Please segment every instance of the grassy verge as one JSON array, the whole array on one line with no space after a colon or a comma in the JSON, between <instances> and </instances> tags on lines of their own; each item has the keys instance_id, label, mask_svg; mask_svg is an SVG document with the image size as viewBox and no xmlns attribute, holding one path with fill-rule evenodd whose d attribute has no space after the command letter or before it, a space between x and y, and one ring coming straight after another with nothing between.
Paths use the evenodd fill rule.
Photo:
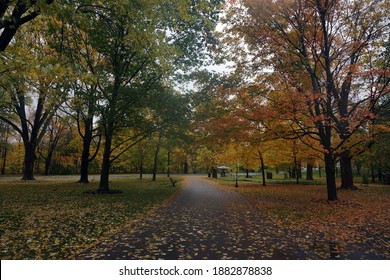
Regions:
<instances>
[{"instance_id":1,"label":"grassy verge","mask_svg":"<svg viewBox=\"0 0 390 280\"><path fill-rule=\"evenodd\" d=\"M292 178L285 179L281 178L275 178L273 179L266 179L266 183L269 184L296 184L296 179ZM299 179L299 184L306 185L326 185L326 180L324 179L309 180L303 179ZM262 177L260 176L254 176L250 178L246 178L245 176L241 176L238 178L238 182L249 182L257 184L261 184L262 182ZM218 179L228 182L234 181L235 183L235 177L223 177Z\"/></svg>"},{"instance_id":2,"label":"grassy verge","mask_svg":"<svg viewBox=\"0 0 390 280\"><path fill-rule=\"evenodd\" d=\"M279 174L273 173L273 179L266 179L266 184L296 184L296 178L288 178L284 177L284 173L277 173ZM375 182L373 183L369 173L365 173L361 175L354 174L354 180L355 184L362 184L367 185L371 184L376 185L378 184L385 185L384 181L379 181L378 177L375 178ZM299 184L306 185L326 185L326 177L322 177L316 176L314 180L306 180L305 174L303 174L302 178L299 178ZM262 176L257 174L253 175L252 173L248 179L242 172L239 176L238 181L258 183L262 183ZM228 177L219 177L220 180L229 181L235 181L235 177L234 174L228 174ZM339 182L341 181L341 177L336 175L336 181Z\"/></svg>"},{"instance_id":3,"label":"grassy verge","mask_svg":"<svg viewBox=\"0 0 390 280\"><path fill-rule=\"evenodd\" d=\"M358 191L338 191L339 201L329 203L326 199L326 186L310 185L294 185L270 184L264 187L252 182L240 182L237 190L242 194L261 211L266 214L277 224L288 229L301 231L307 238L337 245L339 251L348 250L349 257L353 259L353 249L366 251L358 253L367 258L381 258L390 259L390 186L372 185L360 185ZM234 188L234 182L229 182L218 180L219 183L229 188Z\"/></svg>"},{"instance_id":4,"label":"grassy verge","mask_svg":"<svg viewBox=\"0 0 390 280\"><path fill-rule=\"evenodd\" d=\"M106 195L91 195L83 194L84 191L97 188L97 182L85 185L63 181L37 181L33 182L11 181L0 181L0 232L1 240L0 255L1 259L69 259L76 253L102 238L109 236L123 226L130 223L137 218L162 203L176 192L179 188L173 188L168 179L161 179L155 182L149 180L127 179L114 179L111 184L111 188L122 191L122 194Z\"/></svg>"}]
</instances>

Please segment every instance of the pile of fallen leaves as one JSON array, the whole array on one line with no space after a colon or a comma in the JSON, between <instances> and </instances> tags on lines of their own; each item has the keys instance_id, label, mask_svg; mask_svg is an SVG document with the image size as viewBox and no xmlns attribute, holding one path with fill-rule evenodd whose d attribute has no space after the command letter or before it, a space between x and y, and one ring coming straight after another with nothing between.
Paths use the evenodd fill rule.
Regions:
<instances>
[{"instance_id":1,"label":"pile of fallen leaves","mask_svg":"<svg viewBox=\"0 0 390 280\"><path fill-rule=\"evenodd\" d=\"M322 246L326 244L332 247L336 258L345 258L390 259L390 186L360 186L357 191L338 190L338 200L331 202L326 200L326 186L294 185L269 185L264 187L258 184L248 183L242 183L238 190L242 194L261 211L277 224L290 230L302 232L305 238L312 240L312 246Z\"/></svg>"},{"instance_id":2,"label":"pile of fallen leaves","mask_svg":"<svg viewBox=\"0 0 390 280\"><path fill-rule=\"evenodd\" d=\"M167 181L156 181L126 180L116 180L111 183L112 188L121 192L123 194L107 195L93 195L84 193L91 189L97 189L96 183L87 185L65 182L42 181L38 182L5 181L0 182L0 235L1 240L0 255L1 259L68 259L95 242L116 232L124 225L130 223L140 215L157 206L174 193L177 189L167 187L171 184Z\"/></svg>"}]
</instances>

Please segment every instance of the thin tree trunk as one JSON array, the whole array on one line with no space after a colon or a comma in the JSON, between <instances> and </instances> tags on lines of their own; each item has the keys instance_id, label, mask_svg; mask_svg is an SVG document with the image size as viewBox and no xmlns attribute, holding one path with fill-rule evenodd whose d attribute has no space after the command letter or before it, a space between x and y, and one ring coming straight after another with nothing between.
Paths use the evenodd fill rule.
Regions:
<instances>
[{"instance_id":1,"label":"thin tree trunk","mask_svg":"<svg viewBox=\"0 0 390 280\"><path fill-rule=\"evenodd\" d=\"M154 163L153 172L153 176L152 180L155 181L156 181L157 177L158 161L158 156L160 149L162 135L160 133L158 140L157 145L154 156Z\"/></svg>"},{"instance_id":2,"label":"thin tree trunk","mask_svg":"<svg viewBox=\"0 0 390 280\"><path fill-rule=\"evenodd\" d=\"M45 176L48 176L50 173L51 166L52 164L52 160L53 154L51 151L51 154L50 152L45 160Z\"/></svg>"},{"instance_id":3,"label":"thin tree trunk","mask_svg":"<svg viewBox=\"0 0 390 280\"><path fill-rule=\"evenodd\" d=\"M297 174L300 179L303 178L302 175L302 162L300 161L298 161L297 166Z\"/></svg>"},{"instance_id":4,"label":"thin tree trunk","mask_svg":"<svg viewBox=\"0 0 390 280\"><path fill-rule=\"evenodd\" d=\"M382 181L382 170L380 164L378 167L378 177L379 181Z\"/></svg>"},{"instance_id":5,"label":"thin tree trunk","mask_svg":"<svg viewBox=\"0 0 390 280\"><path fill-rule=\"evenodd\" d=\"M171 154L169 146L168 149L168 153L167 166L168 164L167 169L167 177L170 177L170 170L171 158Z\"/></svg>"},{"instance_id":6,"label":"thin tree trunk","mask_svg":"<svg viewBox=\"0 0 390 280\"><path fill-rule=\"evenodd\" d=\"M7 127L5 138L4 148L2 156L3 162L2 164L1 175L4 175L5 174L6 164L7 154L8 150L7 145L8 147L8 137L9 127Z\"/></svg>"},{"instance_id":7,"label":"thin tree trunk","mask_svg":"<svg viewBox=\"0 0 390 280\"><path fill-rule=\"evenodd\" d=\"M142 180L143 178L143 161L140 162L139 178L140 179Z\"/></svg>"},{"instance_id":8,"label":"thin tree trunk","mask_svg":"<svg viewBox=\"0 0 390 280\"><path fill-rule=\"evenodd\" d=\"M265 186L266 186L265 168L264 161L262 154L260 151L258 151L260 160L261 167L262 177L262 185Z\"/></svg>"},{"instance_id":9,"label":"thin tree trunk","mask_svg":"<svg viewBox=\"0 0 390 280\"><path fill-rule=\"evenodd\" d=\"M7 143L6 141L3 153L3 160L1 172L1 175L5 175L6 164L7 152Z\"/></svg>"},{"instance_id":10,"label":"thin tree trunk","mask_svg":"<svg viewBox=\"0 0 390 280\"><path fill-rule=\"evenodd\" d=\"M337 200L336 175L335 177L335 161L332 154L325 154L325 167L327 186L327 196L329 201L333 201Z\"/></svg>"},{"instance_id":11,"label":"thin tree trunk","mask_svg":"<svg viewBox=\"0 0 390 280\"><path fill-rule=\"evenodd\" d=\"M294 157L294 171L293 173L295 174L296 184L299 184L299 176L300 178L298 168L298 163L296 157Z\"/></svg>"},{"instance_id":12,"label":"thin tree trunk","mask_svg":"<svg viewBox=\"0 0 390 280\"><path fill-rule=\"evenodd\" d=\"M357 175L359 175L360 177L361 173L361 165L359 164L358 163L356 167L357 169Z\"/></svg>"}]
</instances>

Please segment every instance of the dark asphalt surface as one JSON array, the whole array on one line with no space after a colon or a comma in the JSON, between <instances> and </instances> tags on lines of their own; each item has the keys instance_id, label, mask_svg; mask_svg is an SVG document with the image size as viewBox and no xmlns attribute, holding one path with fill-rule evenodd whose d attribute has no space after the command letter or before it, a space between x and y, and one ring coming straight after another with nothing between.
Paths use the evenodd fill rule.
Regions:
<instances>
[{"instance_id":1,"label":"dark asphalt surface","mask_svg":"<svg viewBox=\"0 0 390 280\"><path fill-rule=\"evenodd\" d=\"M245 259L309 259L307 252L311 245L301 233L291 232L277 226L241 195L234 191L226 190L216 186L200 176L189 176L185 178L183 190L168 204L130 227L125 228L117 234L78 255L76 259L195 259ZM312 251L309 258L316 258Z\"/></svg>"}]
</instances>

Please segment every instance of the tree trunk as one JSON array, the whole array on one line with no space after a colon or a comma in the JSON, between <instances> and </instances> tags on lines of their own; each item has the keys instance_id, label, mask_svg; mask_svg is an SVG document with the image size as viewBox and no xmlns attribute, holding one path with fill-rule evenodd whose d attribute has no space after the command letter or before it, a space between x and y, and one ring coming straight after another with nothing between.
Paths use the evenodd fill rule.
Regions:
<instances>
[{"instance_id":1,"label":"tree trunk","mask_svg":"<svg viewBox=\"0 0 390 280\"><path fill-rule=\"evenodd\" d=\"M294 167L292 166L290 166L289 169L289 177L292 178L296 178L296 172Z\"/></svg>"},{"instance_id":2,"label":"tree trunk","mask_svg":"<svg viewBox=\"0 0 390 280\"><path fill-rule=\"evenodd\" d=\"M89 117L85 119L84 120L84 134L82 134L80 130L79 133L83 140L83 148L81 157L80 178L79 183L89 183L89 163L93 160L96 155L96 152L95 154L91 159L90 157L90 153L91 145L93 137L93 117ZM89 106L88 112L88 116L92 115L93 113L93 106L91 103ZM98 150L100 143L100 137L99 139Z\"/></svg>"},{"instance_id":3,"label":"tree trunk","mask_svg":"<svg viewBox=\"0 0 390 280\"><path fill-rule=\"evenodd\" d=\"M157 177L158 161L158 155L160 150L161 140L162 137L160 133L158 140L157 145L154 156L154 163L153 172L153 176L152 180L155 181L156 181Z\"/></svg>"},{"instance_id":4,"label":"tree trunk","mask_svg":"<svg viewBox=\"0 0 390 280\"><path fill-rule=\"evenodd\" d=\"M218 170L214 167L212 167L212 178L217 178L218 176Z\"/></svg>"},{"instance_id":5,"label":"tree trunk","mask_svg":"<svg viewBox=\"0 0 390 280\"><path fill-rule=\"evenodd\" d=\"M306 180L314 180L313 177L313 163L310 162L310 164L308 161L307 166Z\"/></svg>"},{"instance_id":6,"label":"tree trunk","mask_svg":"<svg viewBox=\"0 0 390 280\"><path fill-rule=\"evenodd\" d=\"M3 160L1 172L1 175L5 175L6 164L7 152L7 145L5 145L3 153Z\"/></svg>"},{"instance_id":7,"label":"tree trunk","mask_svg":"<svg viewBox=\"0 0 390 280\"><path fill-rule=\"evenodd\" d=\"M89 136L87 136L87 130L83 139L83 148L81 157L80 176L80 180L77 182L82 183L89 183L89 171L88 173L90 158L89 160L90 153L91 137Z\"/></svg>"},{"instance_id":8,"label":"tree trunk","mask_svg":"<svg viewBox=\"0 0 390 280\"><path fill-rule=\"evenodd\" d=\"M299 178L303 178L302 175L302 162L300 161L298 161L297 168L297 174Z\"/></svg>"},{"instance_id":9,"label":"tree trunk","mask_svg":"<svg viewBox=\"0 0 390 280\"><path fill-rule=\"evenodd\" d=\"M167 167L167 177L170 177L170 171L171 157L171 153L169 148L168 147L168 152Z\"/></svg>"},{"instance_id":10,"label":"tree trunk","mask_svg":"<svg viewBox=\"0 0 390 280\"><path fill-rule=\"evenodd\" d=\"M105 135L105 140L103 157L101 175L99 187L99 191L109 191L109 177L111 162L110 163L111 151L112 135L113 134L109 133Z\"/></svg>"},{"instance_id":11,"label":"tree trunk","mask_svg":"<svg viewBox=\"0 0 390 280\"><path fill-rule=\"evenodd\" d=\"M261 152L259 152L259 156L261 165L262 179L262 185L265 186L266 186L265 168L264 161L263 157Z\"/></svg>"},{"instance_id":12,"label":"tree trunk","mask_svg":"<svg viewBox=\"0 0 390 280\"><path fill-rule=\"evenodd\" d=\"M1 175L5 175L6 163L8 148L7 150L8 141L7 143L8 139L8 138L5 139L4 150L2 155L3 159L2 157L3 161L2 164Z\"/></svg>"},{"instance_id":13,"label":"tree trunk","mask_svg":"<svg viewBox=\"0 0 390 280\"><path fill-rule=\"evenodd\" d=\"M89 152L86 159L84 153L84 149L83 152L81 159L80 174L80 178L78 182L81 183L89 183L89 170L88 172L89 166L89 162L88 158L89 156Z\"/></svg>"},{"instance_id":14,"label":"tree trunk","mask_svg":"<svg viewBox=\"0 0 390 280\"><path fill-rule=\"evenodd\" d=\"M343 152L340 158L341 179L341 189L357 190L355 189L357 189L353 182L352 160L352 158L350 155L350 153L348 150Z\"/></svg>"},{"instance_id":15,"label":"tree trunk","mask_svg":"<svg viewBox=\"0 0 390 280\"><path fill-rule=\"evenodd\" d=\"M24 165L23 174L22 180L35 180L34 175L34 166L36 158L36 145L29 143L25 143L24 147L25 147Z\"/></svg>"},{"instance_id":16,"label":"tree trunk","mask_svg":"<svg viewBox=\"0 0 390 280\"><path fill-rule=\"evenodd\" d=\"M375 175L374 164L371 164L371 173L372 183L375 183Z\"/></svg>"},{"instance_id":17,"label":"tree trunk","mask_svg":"<svg viewBox=\"0 0 390 280\"><path fill-rule=\"evenodd\" d=\"M356 167L357 169L357 175L359 175L360 177L361 173L361 165L359 164L358 163Z\"/></svg>"},{"instance_id":18,"label":"tree trunk","mask_svg":"<svg viewBox=\"0 0 390 280\"><path fill-rule=\"evenodd\" d=\"M140 164L139 175L139 179L141 179L142 181L143 177L143 161L141 161Z\"/></svg>"},{"instance_id":19,"label":"tree trunk","mask_svg":"<svg viewBox=\"0 0 390 280\"><path fill-rule=\"evenodd\" d=\"M294 156L294 162L293 173L292 171L293 175L294 173L293 178L297 179L296 180L296 184L299 184L299 178L300 178L298 169L299 169L298 161L297 160L296 156Z\"/></svg>"},{"instance_id":20,"label":"tree trunk","mask_svg":"<svg viewBox=\"0 0 390 280\"><path fill-rule=\"evenodd\" d=\"M379 181L382 181L382 170L380 166L378 166L378 177Z\"/></svg>"},{"instance_id":21,"label":"tree trunk","mask_svg":"<svg viewBox=\"0 0 390 280\"><path fill-rule=\"evenodd\" d=\"M337 200L336 175L335 177L335 161L332 154L325 154L325 167L327 186L327 193L328 199L329 201L333 201Z\"/></svg>"},{"instance_id":22,"label":"tree trunk","mask_svg":"<svg viewBox=\"0 0 390 280\"><path fill-rule=\"evenodd\" d=\"M52 164L52 160L53 154L54 153L50 152L45 160L45 176L48 176L50 173L51 166Z\"/></svg>"}]
</instances>

